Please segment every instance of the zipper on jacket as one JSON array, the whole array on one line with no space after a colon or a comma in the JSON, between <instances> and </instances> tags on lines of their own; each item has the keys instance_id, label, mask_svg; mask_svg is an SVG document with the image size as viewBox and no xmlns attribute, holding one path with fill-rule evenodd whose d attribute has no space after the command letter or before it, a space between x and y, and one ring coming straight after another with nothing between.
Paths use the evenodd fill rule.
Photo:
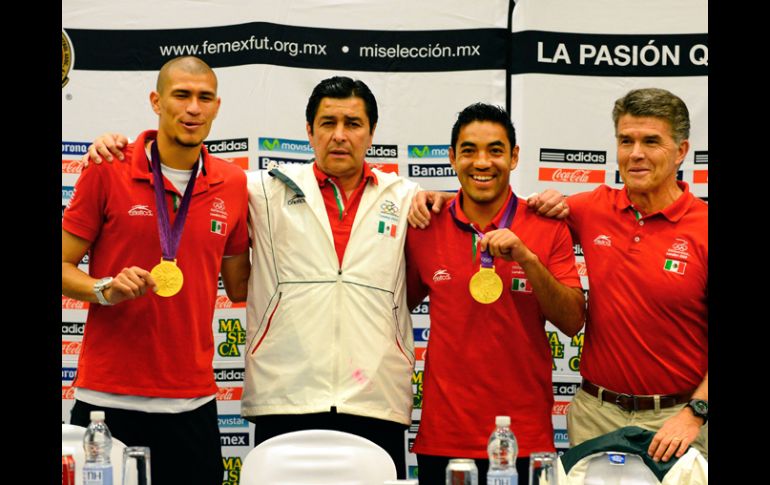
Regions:
<instances>
[{"instance_id":1,"label":"zipper on jacket","mask_svg":"<svg viewBox=\"0 0 770 485\"><path fill-rule=\"evenodd\" d=\"M274 315L278 308L282 296L282 292L279 292L278 299L275 306L268 319L265 330L262 336L259 340L254 348L251 353L252 356L259 347L269 331L272 320Z\"/></svg>"}]
</instances>

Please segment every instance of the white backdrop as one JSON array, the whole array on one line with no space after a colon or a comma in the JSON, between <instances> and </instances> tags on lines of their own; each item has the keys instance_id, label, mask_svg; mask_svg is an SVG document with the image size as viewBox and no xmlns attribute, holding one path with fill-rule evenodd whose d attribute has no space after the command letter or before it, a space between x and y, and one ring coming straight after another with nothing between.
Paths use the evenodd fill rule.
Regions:
<instances>
[{"instance_id":1,"label":"white backdrop","mask_svg":"<svg viewBox=\"0 0 770 485\"><path fill-rule=\"evenodd\" d=\"M552 186L567 194L594 188L601 182L619 187L610 112L614 100L634 87L665 87L685 99L692 117L691 148L680 175L700 198L708 196L708 71L707 2L703 0L637 2L629 0L520 0L512 11L508 1L490 0L482 3L452 0L403 1L347 0L332 2L318 0L149 1L69 0L63 4L62 173L62 211L81 170L77 161L92 138L109 129L133 136L158 124L147 100L160 66L172 56L195 52L217 70L222 107L207 142L211 151L247 169L263 168L268 161L303 162L312 156L305 134L304 107L312 88L320 80L339 73L366 81L378 100L380 116L370 161L416 181L426 188L456 190L459 185L448 164L447 151L451 127L460 109L477 100L509 107L521 150L520 162L510 181L520 196ZM250 426L238 415L243 373L244 307L228 301L222 289L212 325L218 350L213 364L220 389L218 400L226 474L223 483L237 484L242 458L252 447ZM568 447L564 414L579 381L578 367L583 333L570 340L547 323L554 359L554 437L557 448ZM62 297L62 422L68 422L72 399L72 385L88 305ZM406 439L410 448L421 413L423 356L429 335L428 301L413 314L418 359L414 376L414 423ZM584 288L588 288L581 248L575 247ZM416 473L414 455L407 455L410 477Z\"/></svg>"}]
</instances>

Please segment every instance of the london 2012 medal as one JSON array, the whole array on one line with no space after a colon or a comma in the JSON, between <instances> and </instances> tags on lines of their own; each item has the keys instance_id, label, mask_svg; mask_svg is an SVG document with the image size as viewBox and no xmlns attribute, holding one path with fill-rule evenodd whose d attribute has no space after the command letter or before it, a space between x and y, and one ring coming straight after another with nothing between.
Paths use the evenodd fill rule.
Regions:
<instances>
[{"instance_id":1,"label":"london 2012 medal","mask_svg":"<svg viewBox=\"0 0 770 485\"><path fill-rule=\"evenodd\" d=\"M162 261L151 270L151 275L155 282L158 288L156 292L157 296L168 297L173 296L181 290L184 280L183 273L176 264L175 260L171 261L167 260L160 260Z\"/></svg>"},{"instance_id":2,"label":"london 2012 medal","mask_svg":"<svg viewBox=\"0 0 770 485\"><path fill-rule=\"evenodd\" d=\"M502 293L503 285L501 278L497 275L493 266L490 268L481 267L477 273L473 275L469 283L469 290L473 298L477 301L483 304L488 304L497 300Z\"/></svg>"}]
</instances>

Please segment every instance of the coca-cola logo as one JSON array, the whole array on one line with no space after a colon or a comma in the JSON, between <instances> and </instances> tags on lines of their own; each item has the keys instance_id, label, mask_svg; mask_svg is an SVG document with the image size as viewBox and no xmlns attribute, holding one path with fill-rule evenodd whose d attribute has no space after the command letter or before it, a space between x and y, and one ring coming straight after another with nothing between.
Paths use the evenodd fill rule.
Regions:
<instances>
[{"instance_id":1,"label":"coca-cola logo","mask_svg":"<svg viewBox=\"0 0 770 485\"><path fill-rule=\"evenodd\" d=\"M75 388L71 386L62 386L62 400L74 400L75 398Z\"/></svg>"},{"instance_id":2,"label":"coca-cola logo","mask_svg":"<svg viewBox=\"0 0 770 485\"><path fill-rule=\"evenodd\" d=\"M239 302L235 303L230 300L226 295L217 295L215 303L215 309L222 309L241 308L245 308L245 302Z\"/></svg>"},{"instance_id":3,"label":"coca-cola logo","mask_svg":"<svg viewBox=\"0 0 770 485\"><path fill-rule=\"evenodd\" d=\"M62 309L75 309L80 310L88 308L88 302L81 301L72 299L68 297L62 296Z\"/></svg>"},{"instance_id":4,"label":"coca-cola logo","mask_svg":"<svg viewBox=\"0 0 770 485\"><path fill-rule=\"evenodd\" d=\"M551 168L541 167L539 171L539 180L567 183L603 183L605 178L605 172L602 170L595 170L577 169Z\"/></svg>"},{"instance_id":5,"label":"coca-cola logo","mask_svg":"<svg viewBox=\"0 0 770 485\"><path fill-rule=\"evenodd\" d=\"M62 341L62 355L79 355L82 347L82 342L76 341Z\"/></svg>"},{"instance_id":6,"label":"coca-cola logo","mask_svg":"<svg viewBox=\"0 0 770 485\"><path fill-rule=\"evenodd\" d=\"M589 179L589 171L580 169L572 170L558 169L553 173L552 180L557 181L575 183L588 183Z\"/></svg>"},{"instance_id":7,"label":"coca-cola logo","mask_svg":"<svg viewBox=\"0 0 770 485\"><path fill-rule=\"evenodd\" d=\"M81 173L83 165L80 160L62 160L62 173L77 174Z\"/></svg>"},{"instance_id":8,"label":"coca-cola logo","mask_svg":"<svg viewBox=\"0 0 770 485\"><path fill-rule=\"evenodd\" d=\"M579 276L583 277L587 277L587 271L585 262L576 262L576 266L577 270Z\"/></svg>"},{"instance_id":9,"label":"coca-cola logo","mask_svg":"<svg viewBox=\"0 0 770 485\"><path fill-rule=\"evenodd\" d=\"M216 396L216 400L221 401L232 401L241 400L243 389L242 387L222 387L218 389Z\"/></svg>"},{"instance_id":10,"label":"coca-cola logo","mask_svg":"<svg viewBox=\"0 0 770 485\"><path fill-rule=\"evenodd\" d=\"M564 401L555 401L552 410L552 415L566 415L568 408L571 403Z\"/></svg>"}]
</instances>

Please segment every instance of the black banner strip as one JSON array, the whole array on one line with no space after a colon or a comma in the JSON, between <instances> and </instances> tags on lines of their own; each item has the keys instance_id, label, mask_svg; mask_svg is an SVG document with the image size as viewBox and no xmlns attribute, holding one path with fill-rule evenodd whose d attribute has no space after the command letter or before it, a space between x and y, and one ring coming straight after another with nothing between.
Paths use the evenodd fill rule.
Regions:
<instances>
[{"instance_id":1,"label":"black banner strip","mask_svg":"<svg viewBox=\"0 0 770 485\"><path fill-rule=\"evenodd\" d=\"M506 50L509 46L509 31L500 28L422 31L383 31L349 30L289 26L263 22L254 22L240 25L187 29L149 30L111 30L65 29L73 44L74 58L73 69L115 71L157 70L169 59L182 55L196 55L213 67L263 64L316 69L331 69L384 72L426 72L506 69Z\"/></svg>"},{"instance_id":2,"label":"black banner strip","mask_svg":"<svg viewBox=\"0 0 770 485\"><path fill-rule=\"evenodd\" d=\"M584 34L537 31L524 31L511 34L512 58L509 68L512 74L538 73L589 76L625 76L629 77L672 76L708 76L708 34L656 34L634 35Z\"/></svg>"}]
</instances>

